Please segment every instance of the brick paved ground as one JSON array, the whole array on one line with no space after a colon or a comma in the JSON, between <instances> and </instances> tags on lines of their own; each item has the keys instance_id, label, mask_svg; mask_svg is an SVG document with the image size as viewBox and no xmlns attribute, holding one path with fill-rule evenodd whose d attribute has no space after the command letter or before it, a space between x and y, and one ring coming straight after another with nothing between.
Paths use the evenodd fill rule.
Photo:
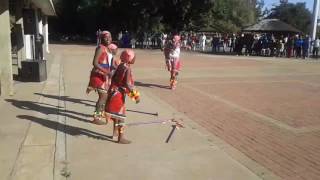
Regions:
<instances>
[{"instance_id":1,"label":"brick paved ground","mask_svg":"<svg viewBox=\"0 0 320 180\"><path fill-rule=\"evenodd\" d=\"M176 109L185 114L193 120L204 127L210 132L240 151L248 157L265 167L284 179L289 180L320 180L320 90L320 62L308 60L244 57L226 56L213 56L204 54L188 53L182 53L183 67L179 81L178 87L174 92L168 89L169 74L165 70L163 56L159 50L136 50L137 60L133 67L136 83L138 87L155 95L170 104ZM62 48L72 55L73 49L77 49L76 55L81 56L80 51L86 56L93 53L93 46L58 46L54 48ZM92 59L88 59L88 65L90 65Z\"/></svg>"},{"instance_id":2,"label":"brick paved ground","mask_svg":"<svg viewBox=\"0 0 320 180\"><path fill-rule=\"evenodd\" d=\"M200 54L184 53L182 57L183 61L183 70L180 77L178 88L174 91L167 89L169 74L165 72L163 60L160 51L143 51L137 50L137 62L134 68L136 76L137 85L159 97L170 104L179 111L184 113L209 131L237 149L253 160L270 170L284 179L293 180L315 180L320 179L320 111L320 62L308 60L285 59L221 56L212 56ZM142 72L150 72L150 77L141 76Z\"/></svg>"}]
</instances>

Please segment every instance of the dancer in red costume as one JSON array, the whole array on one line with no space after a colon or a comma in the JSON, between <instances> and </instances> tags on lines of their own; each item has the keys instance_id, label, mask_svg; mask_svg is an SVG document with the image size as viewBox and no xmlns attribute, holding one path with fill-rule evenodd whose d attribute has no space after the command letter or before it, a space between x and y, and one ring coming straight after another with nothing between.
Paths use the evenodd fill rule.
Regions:
<instances>
[{"instance_id":1,"label":"dancer in red costume","mask_svg":"<svg viewBox=\"0 0 320 180\"><path fill-rule=\"evenodd\" d=\"M111 67L111 76L109 76L109 84L111 84L111 77L113 73L116 68L120 63L120 59L116 59L115 57L117 53L118 49L117 45L116 45L112 43L109 46L108 44L108 49L109 49L113 56L111 62L112 66ZM91 87L90 84L90 79L89 82L86 92L88 94L93 90L95 90L95 88ZM91 80L91 77L90 78Z\"/></svg>"},{"instance_id":2,"label":"dancer in red costume","mask_svg":"<svg viewBox=\"0 0 320 180\"><path fill-rule=\"evenodd\" d=\"M109 47L112 41L112 37L110 32L108 31L102 31L99 36L100 38L100 43L98 47L96 49L95 54L93 60L93 67L90 75L90 79L89 84L86 91L87 95L90 91L94 90L98 92L99 97L96 103L96 106L95 111L93 117L93 123L100 124L101 124L101 118L103 118L104 112L105 103L107 98L107 92L109 88L110 84L110 80L111 72L113 64L112 61L113 55L112 51Z\"/></svg>"},{"instance_id":3,"label":"dancer in red costume","mask_svg":"<svg viewBox=\"0 0 320 180\"><path fill-rule=\"evenodd\" d=\"M126 116L125 97L127 95L137 103L140 101L139 91L134 90L134 83L131 68L130 66L135 63L135 56L134 52L130 49L125 49L121 54L120 58L121 62L115 72L112 78L112 82L110 88L108 92L108 98L105 111L106 111L107 121L109 119L113 120L114 124L113 129L113 137L116 138L117 136L117 142L121 144L128 144L132 142L124 138L124 128Z\"/></svg>"},{"instance_id":4,"label":"dancer in red costume","mask_svg":"<svg viewBox=\"0 0 320 180\"><path fill-rule=\"evenodd\" d=\"M181 44L179 35L174 35L172 40L167 41L167 42L164 49L164 54L165 56L167 69L170 73L170 87L173 91L176 87L177 83L177 78L180 70L181 70L180 51Z\"/></svg>"}]
</instances>

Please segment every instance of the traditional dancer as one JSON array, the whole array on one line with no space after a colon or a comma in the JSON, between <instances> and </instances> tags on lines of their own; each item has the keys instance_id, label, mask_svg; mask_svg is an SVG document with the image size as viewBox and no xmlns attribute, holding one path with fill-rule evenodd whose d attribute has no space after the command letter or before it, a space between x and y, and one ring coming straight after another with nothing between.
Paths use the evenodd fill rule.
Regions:
<instances>
[{"instance_id":1,"label":"traditional dancer","mask_svg":"<svg viewBox=\"0 0 320 180\"><path fill-rule=\"evenodd\" d=\"M99 97L96 103L96 106L95 111L93 117L93 123L100 124L101 124L101 118L103 118L104 112L105 103L107 99L107 92L109 88L110 84L110 80L111 72L113 64L112 61L113 55L112 51L109 47L112 41L111 33L108 31L102 31L99 36L100 38L100 43L98 47L96 49L95 54L93 60L93 67L90 75L90 79L89 84L86 91L87 95L90 91L94 90L98 92Z\"/></svg>"},{"instance_id":2,"label":"traditional dancer","mask_svg":"<svg viewBox=\"0 0 320 180\"><path fill-rule=\"evenodd\" d=\"M172 41L168 41L164 50L165 57L166 61L167 69L170 73L170 86L173 91L176 87L178 74L181 68L180 55L180 46L181 48L180 36L178 35L174 35Z\"/></svg>"},{"instance_id":3,"label":"traditional dancer","mask_svg":"<svg viewBox=\"0 0 320 180\"><path fill-rule=\"evenodd\" d=\"M115 57L117 53L118 49L117 45L116 45L112 43L109 46L108 44L108 48L112 54L113 55L111 60L111 64L112 64L110 68L111 68L111 76L107 76L109 77L109 84L111 84L111 77L113 73L116 68L120 63L120 60L119 59L115 59ZM95 90L95 88L91 87L90 84L90 79L89 81L86 92L88 94L93 90ZM90 77L91 79L91 76Z\"/></svg>"},{"instance_id":4,"label":"traditional dancer","mask_svg":"<svg viewBox=\"0 0 320 180\"><path fill-rule=\"evenodd\" d=\"M125 49L121 54L120 58L121 62L113 75L110 88L108 92L108 97L105 109L107 122L110 118L114 122L113 127L113 138L117 138L117 142L121 144L128 144L132 142L124 138L124 128L126 116L125 97L127 95L137 103L140 101L139 91L134 90L134 83L131 68L130 66L135 63L135 55L133 51L129 49Z\"/></svg>"}]
</instances>

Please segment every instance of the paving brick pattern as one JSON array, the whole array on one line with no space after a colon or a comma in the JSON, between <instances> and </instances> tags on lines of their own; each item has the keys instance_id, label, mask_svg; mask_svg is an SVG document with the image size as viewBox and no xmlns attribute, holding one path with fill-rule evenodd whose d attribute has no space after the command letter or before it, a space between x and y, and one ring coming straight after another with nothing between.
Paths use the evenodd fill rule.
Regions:
<instances>
[{"instance_id":1,"label":"paving brick pattern","mask_svg":"<svg viewBox=\"0 0 320 180\"><path fill-rule=\"evenodd\" d=\"M176 90L172 91L165 88L168 84L168 77L158 78L138 77L139 81L143 81L147 86L140 84L140 88L151 92L204 127L209 131L237 149L256 162L265 167L284 179L289 180L320 180L320 88L320 76L317 72L320 68L320 62L312 62L281 59L277 60L242 58L211 57L189 54L184 56L183 70ZM156 53L150 53L150 56L144 54L135 70L139 71L140 66L152 68L163 68L163 63Z\"/></svg>"}]
</instances>

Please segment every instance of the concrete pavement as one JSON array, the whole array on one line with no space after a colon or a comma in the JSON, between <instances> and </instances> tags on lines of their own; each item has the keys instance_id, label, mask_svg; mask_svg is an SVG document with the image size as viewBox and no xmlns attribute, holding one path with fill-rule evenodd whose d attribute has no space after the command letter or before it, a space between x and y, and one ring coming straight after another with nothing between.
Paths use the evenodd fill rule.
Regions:
<instances>
[{"instance_id":1,"label":"concrete pavement","mask_svg":"<svg viewBox=\"0 0 320 180\"><path fill-rule=\"evenodd\" d=\"M0 131L1 141L1 150L0 179L20 180L53 179L70 179L81 180L94 179L98 180L113 179L131 179L136 180L147 179L190 179L235 180L279 179L274 174L257 164L255 173L251 172L243 162L253 164L255 163L233 148L211 134L195 123L184 114L178 111L151 93L142 91L141 103L135 104L128 99L128 117L127 124L133 124L126 129L127 137L134 142L129 145L120 145L109 139L112 132L111 125L103 126L98 126L90 123L92 113L97 95L92 92L88 97L85 93L90 67L93 50L92 46L78 46L54 45L52 52L50 73L46 83L27 84L23 83L16 85L17 93L14 97L4 97L1 104L2 124ZM173 118L183 119L186 128L176 131L169 143L164 143L172 128L169 124L152 123L148 124L148 122ZM232 158L226 151L242 159L241 163ZM150 115L157 112L158 116Z\"/></svg>"}]
</instances>

